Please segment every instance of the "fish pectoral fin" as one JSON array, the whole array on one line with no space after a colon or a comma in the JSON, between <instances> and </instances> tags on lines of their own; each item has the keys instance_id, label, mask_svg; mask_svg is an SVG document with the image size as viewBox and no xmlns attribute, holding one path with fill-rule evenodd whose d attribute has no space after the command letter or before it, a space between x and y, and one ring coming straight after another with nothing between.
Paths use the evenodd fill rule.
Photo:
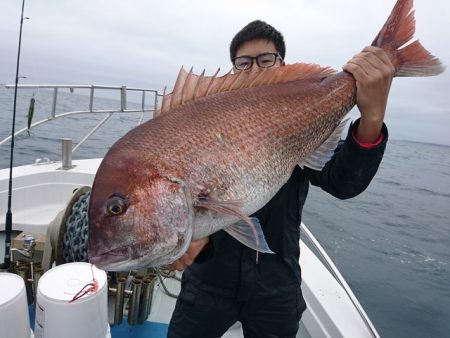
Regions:
<instances>
[{"instance_id":1,"label":"fish pectoral fin","mask_svg":"<svg viewBox=\"0 0 450 338\"><path fill-rule=\"evenodd\" d=\"M221 201L211 195L207 195L205 196L198 196L196 201L194 205L195 207L208 209L214 211L218 213L234 216L241 218L248 217L242 210L243 206L242 200L237 200Z\"/></svg>"},{"instance_id":2,"label":"fish pectoral fin","mask_svg":"<svg viewBox=\"0 0 450 338\"><path fill-rule=\"evenodd\" d=\"M240 200L220 201L209 195L198 197L198 198L195 204L196 207L205 208L215 212L240 218L238 223L231 225L224 229L229 234L243 244L259 252L266 253L273 253L268 246L266 241L260 224L257 218L251 218L246 215L243 210L243 202ZM258 261L258 254L256 257Z\"/></svg>"},{"instance_id":3,"label":"fish pectoral fin","mask_svg":"<svg viewBox=\"0 0 450 338\"><path fill-rule=\"evenodd\" d=\"M265 253L269 253L274 254L274 252L270 249L266 240L260 223L258 219L254 217L249 218L249 221L252 223L257 235L258 240L256 241L254 233L252 227L251 228L246 220L242 220L223 229L228 233L228 234L237 240L244 245L258 252Z\"/></svg>"},{"instance_id":4,"label":"fish pectoral fin","mask_svg":"<svg viewBox=\"0 0 450 338\"><path fill-rule=\"evenodd\" d=\"M321 170L325 165L329 161L333 155L337 147L344 129L348 122L350 118L344 118L327 139L310 155L301 162L299 164L301 168L306 167L316 170Z\"/></svg>"}]
</instances>

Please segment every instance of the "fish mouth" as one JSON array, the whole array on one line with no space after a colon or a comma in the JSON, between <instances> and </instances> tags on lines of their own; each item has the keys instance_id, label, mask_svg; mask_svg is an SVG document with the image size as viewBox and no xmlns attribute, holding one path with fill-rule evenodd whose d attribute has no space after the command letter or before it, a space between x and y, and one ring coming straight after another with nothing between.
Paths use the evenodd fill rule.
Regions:
<instances>
[{"instance_id":1,"label":"fish mouth","mask_svg":"<svg viewBox=\"0 0 450 338\"><path fill-rule=\"evenodd\" d=\"M169 264L181 257L189 246L192 235L192 231L187 231L187 237L183 237L183 241L169 253L161 253L161 255L157 256L151 261L146 260L147 254L139 254L135 244L130 244L119 247L102 253L89 256L89 262L93 264L97 267L106 271L127 271L144 268L154 268Z\"/></svg>"},{"instance_id":2,"label":"fish mouth","mask_svg":"<svg viewBox=\"0 0 450 338\"><path fill-rule=\"evenodd\" d=\"M132 245L128 245L113 249L108 251L100 254L94 255L90 255L89 258L90 263L91 263L102 269L107 270L117 265L121 265L126 262L130 260L139 259L140 257L135 250Z\"/></svg>"}]
</instances>

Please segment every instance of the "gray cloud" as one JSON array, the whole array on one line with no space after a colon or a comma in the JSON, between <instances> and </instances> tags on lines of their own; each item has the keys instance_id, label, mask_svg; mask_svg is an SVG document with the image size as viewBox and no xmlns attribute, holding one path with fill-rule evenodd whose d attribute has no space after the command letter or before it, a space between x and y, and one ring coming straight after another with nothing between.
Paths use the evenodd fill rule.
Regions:
<instances>
[{"instance_id":1,"label":"gray cloud","mask_svg":"<svg viewBox=\"0 0 450 338\"><path fill-rule=\"evenodd\" d=\"M219 67L224 71L229 70L228 47L231 38L245 24L257 18L265 20L284 33L287 44L287 62L313 62L338 68L370 42L383 24L394 4L394 0L362 1L358 0L276 1L263 0L237 1L144 1L94 0L88 1L42 0L26 2L26 15L32 18L25 22L21 66L21 74L27 76L26 82L91 83L151 87L160 90L166 85L172 84L181 65L192 66L200 73L204 67L209 74ZM430 142L450 144L448 96L450 77L448 71L439 77L423 79L396 79L392 89L386 120L389 125L392 137ZM432 53L440 57L445 64L450 65L450 50L446 33L450 31L450 2L444 1L416 0L417 36ZM14 82L20 9L19 1L0 1L0 82Z\"/></svg>"}]
</instances>

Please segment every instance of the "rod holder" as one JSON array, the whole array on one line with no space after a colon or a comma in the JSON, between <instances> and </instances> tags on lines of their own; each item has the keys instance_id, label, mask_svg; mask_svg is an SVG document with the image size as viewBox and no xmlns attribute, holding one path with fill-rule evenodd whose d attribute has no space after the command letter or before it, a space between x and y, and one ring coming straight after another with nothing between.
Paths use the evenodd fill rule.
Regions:
<instances>
[{"instance_id":1,"label":"rod holder","mask_svg":"<svg viewBox=\"0 0 450 338\"><path fill-rule=\"evenodd\" d=\"M144 275L140 274L136 274L134 277L135 282L137 280L138 280L142 282L143 278L144 280Z\"/></svg>"},{"instance_id":2,"label":"rod holder","mask_svg":"<svg viewBox=\"0 0 450 338\"><path fill-rule=\"evenodd\" d=\"M27 297L28 306L29 305L33 303L34 299L32 288L30 282L29 284L30 273L30 269L29 265L22 265L16 268L16 274L18 275L24 280Z\"/></svg>"},{"instance_id":3,"label":"rod holder","mask_svg":"<svg viewBox=\"0 0 450 338\"><path fill-rule=\"evenodd\" d=\"M115 297L115 304L114 321L114 325L120 325L122 321L123 315L124 300L125 292L125 286L126 278L123 277L119 277L117 283L117 287Z\"/></svg>"},{"instance_id":4,"label":"rod holder","mask_svg":"<svg viewBox=\"0 0 450 338\"><path fill-rule=\"evenodd\" d=\"M152 279L147 277L142 280L142 287L141 304L139 310L138 323L141 324L145 322L149 314L151 307L153 291L153 286L154 284Z\"/></svg>"},{"instance_id":5,"label":"rod holder","mask_svg":"<svg viewBox=\"0 0 450 338\"><path fill-rule=\"evenodd\" d=\"M70 138L63 138L62 141L62 168L63 170L67 170L72 168L72 139Z\"/></svg>"},{"instance_id":6,"label":"rod holder","mask_svg":"<svg viewBox=\"0 0 450 338\"><path fill-rule=\"evenodd\" d=\"M140 280L134 280L133 283L132 288L132 292L129 309L128 312L128 325L132 325L136 324L138 315L139 313L140 297L142 285L142 281Z\"/></svg>"},{"instance_id":7,"label":"rod holder","mask_svg":"<svg viewBox=\"0 0 450 338\"><path fill-rule=\"evenodd\" d=\"M33 278L34 294L34 303L37 304L36 298L37 296L38 284L40 279L44 273L44 270L40 267L36 267L34 270Z\"/></svg>"}]
</instances>

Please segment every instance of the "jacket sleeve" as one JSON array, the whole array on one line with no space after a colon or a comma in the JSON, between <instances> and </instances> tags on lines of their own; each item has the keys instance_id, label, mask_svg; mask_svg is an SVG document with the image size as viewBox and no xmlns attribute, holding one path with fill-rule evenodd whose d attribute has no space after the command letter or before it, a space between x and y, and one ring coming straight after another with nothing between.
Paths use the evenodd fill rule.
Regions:
<instances>
[{"instance_id":1,"label":"jacket sleeve","mask_svg":"<svg viewBox=\"0 0 450 338\"><path fill-rule=\"evenodd\" d=\"M325 191L338 198L345 199L355 197L366 189L376 173L381 162L385 149L388 138L388 131L386 125L383 124L382 132L383 134L383 141L378 145L370 149L361 147L354 139L352 134L359 124L359 118L350 127L346 139L338 145L333 156L325 165L321 171L315 170L305 167L304 171L311 184L321 187Z\"/></svg>"}]
</instances>

